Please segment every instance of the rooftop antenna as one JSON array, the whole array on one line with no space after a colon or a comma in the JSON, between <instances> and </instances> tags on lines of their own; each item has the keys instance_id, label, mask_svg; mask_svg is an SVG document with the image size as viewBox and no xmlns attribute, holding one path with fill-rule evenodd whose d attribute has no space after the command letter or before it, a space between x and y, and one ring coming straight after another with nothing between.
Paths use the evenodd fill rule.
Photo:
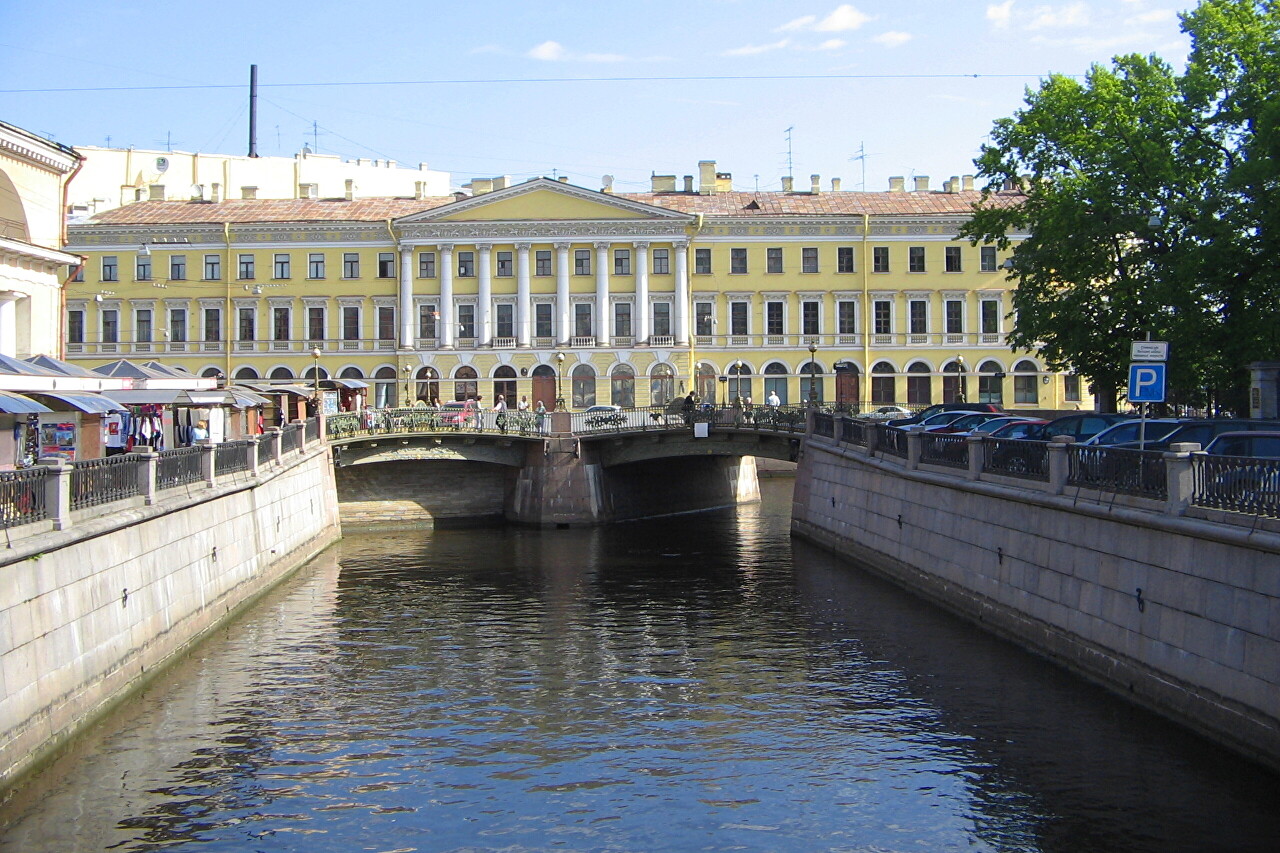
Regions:
<instances>
[{"instance_id":1,"label":"rooftop antenna","mask_svg":"<svg viewBox=\"0 0 1280 853\"><path fill-rule=\"evenodd\" d=\"M787 148L787 176L794 176L792 149L792 133L794 126L785 129Z\"/></svg>"},{"instance_id":2,"label":"rooftop antenna","mask_svg":"<svg viewBox=\"0 0 1280 853\"><path fill-rule=\"evenodd\" d=\"M861 165L861 182L860 187L864 192L866 189L866 162L867 156L865 150L865 140L860 145L856 155L848 159L851 161L860 161Z\"/></svg>"},{"instance_id":3,"label":"rooftop antenna","mask_svg":"<svg viewBox=\"0 0 1280 853\"><path fill-rule=\"evenodd\" d=\"M319 149L318 142L318 123L313 120L313 148L317 153Z\"/></svg>"},{"instance_id":4,"label":"rooftop antenna","mask_svg":"<svg viewBox=\"0 0 1280 853\"><path fill-rule=\"evenodd\" d=\"M252 64L250 70L250 100L249 123L249 144L248 157L255 158L259 156L257 152L257 141L256 137L257 127L257 64Z\"/></svg>"}]
</instances>

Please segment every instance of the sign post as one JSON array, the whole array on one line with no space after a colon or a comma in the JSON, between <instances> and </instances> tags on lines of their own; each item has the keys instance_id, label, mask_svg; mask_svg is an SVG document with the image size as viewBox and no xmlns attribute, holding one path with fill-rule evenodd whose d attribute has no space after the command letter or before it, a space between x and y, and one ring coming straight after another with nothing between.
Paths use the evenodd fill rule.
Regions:
<instances>
[{"instance_id":1,"label":"sign post","mask_svg":"<svg viewBox=\"0 0 1280 853\"><path fill-rule=\"evenodd\" d=\"M1164 341L1147 341L1131 341L1131 360L1128 387L1128 397L1131 403L1137 403L1140 407L1139 449L1145 449L1145 428L1147 417L1147 403L1165 402L1166 378L1166 364L1168 356L1168 343Z\"/></svg>"}]
</instances>

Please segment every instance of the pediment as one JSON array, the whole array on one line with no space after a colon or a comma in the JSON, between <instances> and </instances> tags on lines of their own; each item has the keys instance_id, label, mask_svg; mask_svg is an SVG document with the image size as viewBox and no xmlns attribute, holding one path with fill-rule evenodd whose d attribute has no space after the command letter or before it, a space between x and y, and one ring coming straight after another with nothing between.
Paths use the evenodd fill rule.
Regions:
<instances>
[{"instance_id":1,"label":"pediment","mask_svg":"<svg viewBox=\"0 0 1280 853\"><path fill-rule=\"evenodd\" d=\"M402 226L415 223L552 221L556 222L618 220L657 220L681 222L694 219L690 215L633 201L544 178L539 178L518 185L472 197L398 220Z\"/></svg>"}]
</instances>

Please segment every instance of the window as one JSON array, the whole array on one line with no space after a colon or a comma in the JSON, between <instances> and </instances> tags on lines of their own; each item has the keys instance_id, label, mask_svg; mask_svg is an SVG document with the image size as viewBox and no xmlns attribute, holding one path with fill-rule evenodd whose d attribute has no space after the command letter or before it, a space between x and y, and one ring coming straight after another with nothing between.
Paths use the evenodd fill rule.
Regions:
<instances>
[{"instance_id":1,"label":"window","mask_svg":"<svg viewBox=\"0 0 1280 853\"><path fill-rule=\"evenodd\" d=\"M495 333L497 337L510 338L515 336L514 321L514 305L509 303L500 303L495 306Z\"/></svg>"},{"instance_id":2,"label":"window","mask_svg":"<svg viewBox=\"0 0 1280 853\"><path fill-rule=\"evenodd\" d=\"M307 308L307 316L308 330L307 337L309 341L315 342L319 342L324 340L326 336L326 315L325 308L320 306L312 306Z\"/></svg>"},{"instance_id":3,"label":"window","mask_svg":"<svg viewBox=\"0 0 1280 853\"><path fill-rule=\"evenodd\" d=\"M344 306L342 309L342 338L346 341L358 341L360 338L360 309L356 306Z\"/></svg>"},{"instance_id":4,"label":"window","mask_svg":"<svg viewBox=\"0 0 1280 853\"><path fill-rule=\"evenodd\" d=\"M837 301L837 333L844 335L857 334L856 317L856 302L848 300Z\"/></svg>"},{"instance_id":5,"label":"window","mask_svg":"<svg viewBox=\"0 0 1280 853\"><path fill-rule=\"evenodd\" d=\"M137 309L135 312L135 341L140 342L147 343L152 341L152 309Z\"/></svg>"},{"instance_id":6,"label":"window","mask_svg":"<svg viewBox=\"0 0 1280 853\"><path fill-rule=\"evenodd\" d=\"M1081 389L1080 376L1073 374L1063 375L1064 396L1064 400L1068 402L1081 402Z\"/></svg>"},{"instance_id":7,"label":"window","mask_svg":"<svg viewBox=\"0 0 1280 853\"><path fill-rule=\"evenodd\" d=\"M1034 362L1027 360L1021 360L1014 367L1014 402L1034 404L1039 402L1038 395L1038 367Z\"/></svg>"},{"instance_id":8,"label":"window","mask_svg":"<svg viewBox=\"0 0 1280 853\"><path fill-rule=\"evenodd\" d=\"M514 276L513 253L509 251L500 251L496 253L496 276L501 277L509 277Z\"/></svg>"},{"instance_id":9,"label":"window","mask_svg":"<svg viewBox=\"0 0 1280 853\"><path fill-rule=\"evenodd\" d=\"M978 402L1003 404L1003 382L1005 375L1001 369L999 364L993 361L982 362L979 368L979 391Z\"/></svg>"},{"instance_id":10,"label":"window","mask_svg":"<svg viewBox=\"0 0 1280 853\"><path fill-rule=\"evenodd\" d=\"M78 264L73 266L69 266L68 268L72 277L71 280L77 282L84 282L84 264Z\"/></svg>"},{"instance_id":11,"label":"window","mask_svg":"<svg viewBox=\"0 0 1280 853\"><path fill-rule=\"evenodd\" d=\"M886 405L896 403L896 379L894 366L887 362L879 362L872 367L871 394L872 405Z\"/></svg>"},{"instance_id":12,"label":"window","mask_svg":"<svg viewBox=\"0 0 1280 853\"><path fill-rule=\"evenodd\" d=\"M766 248L766 272L771 274L776 273L781 273L784 271L783 264L783 252L782 248Z\"/></svg>"},{"instance_id":13,"label":"window","mask_svg":"<svg viewBox=\"0 0 1280 853\"><path fill-rule=\"evenodd\" d=\"M807 247L802 249L802 273L815 273L819 272L819 259L817 247Z\"/></svg>"},{"instance_id":14,"label":"window","mask_svg":"<svg viewBox=\"0 0 1280 853\"><path fill-rule=\"evenodd\" d=\"M354 279L360 277L360 263L358 253L343 253L343 273L342 277L345 279Z\"/></svg>"},{"instance_id":15,"label":"window","mask_svg":"<svg viewBox=\"0 0 1280 853\"><path fill-rule=\"evenodd\" d=\"M576 303L573 305L574 313L573 321L574 323L574 335L580 337L587 337L592 335L592 312L593 306L586 303Z\"/></svg>"},{"instance_id":16,"label":"window","mask_svg":"<svg viewBox=\"0 0 1280 853\"><path fill-rule=\"evenodd\" d=\"M671 320L670 303L666 302L656 302L652 304L653 320L652 334L659 336L671 336Z\"/></svg>"},{"instance_id":17,"label":"window","mask_svg":"<svg viewBox=\"0 0 1280 853\"><path fill-rule=\"evenodd\" d=\"M106 343L118 343L119 330L118 311L114 309L105 309L101 311L101 342Z\"/></svg>"},{"instance_id":18,"label":"window","mask_svg":"<svg viewBox=\"0 0 1280 853\"><path fill-rule=\"evenodd\" d=\"M923 363L917 362L910 365L907 369L907 401L908 405L927 406L932 403L932 381L929 366Z\"/></svg>"},{"instance_id":19,"label":"window","mask_svg":"<svg viewBox=\"0 0 1280 853\"><path fill-rule=\"evenodd\" d=\"M251 341L255 340L256 327L256 312L254 308L250 307L245 307L238 310L238 340L243 341Z\"/></svg>"},{"instance_id":20,"label":"window","mask_svg":"<svg viewBox=\"0 0 1280 853\"><path fill-rule=\"evenodd\" d=\"M240 254L238 257L238 278L241 280L252 280L255 276L255 259L253 254Z\"/></svg>"},{"instance_id":21,"label":"window","mask_svg":"<svg viewBox=\"0 0 1280 853\"><path fill-rule=\"evenodd\" d=\"M701 336L709 336L713 334L713 303L709 302L697 302L694 307L695 321L695 334Z\"/></svg>"},{"instance_id":22,"label":"window","mask_svg":"<svg viewBox=\"0 0 1280 853\"><path fill-rule=\"evenodd\" d=\"M136 255L135 272L135 280L140 281L150 281L152 278L152 261L150 255Z\"/></svg>"},{"instance_id":23,"label":"window","mask_svg":"<svg viewBox=\"0 0 1280 853\"><path fill-rule=\"evenodd\" d=\"M395 253L391 252L379 252L377 259L377 278L393 278L396 276L395 265Z\"/></svg>"},{"instance_id":24,"label":"window","mask_svg":"<svg viewBox=\"0 0 1280 853\"><path fill-rule=\"evenodd\" d=\"M628 365L622 364L615 367L611 376L611 398L612 404L626 408L635 407L635 377L634 370Z\"/></svg>"},{"instance_id":25,"label":"window","mask_svg":"<svg viewBox=\"0 0 1280 853\"><path fill-rule=\"evenodd\" d=\"M534 274L537 276L548 276L552 275L552 252L549 250L537 250L535 253L535 267Z\"/></svg>"},{"instance_id":26,"label":"window","mask_svg":"<svg viewBox=\"0 0 1280 853\"><path fill-rule=\"evenodd\" d=\"M101 280L104 282L113 282L118 281L118 260L117 256L103 256L101 262Z\"/></svg>"},{"instance_id":27,"label":"window","mask_svg":"<svg viewBox=\"0 0 1280 853\"><path fill-rule=\"evenodd\" d=\"M913 246L908 248L908 268L909 272L917 273L926 271L925 260L925 247L921 246Z\"/></svg>"},{"instance_id":28,"label":"window","mask_svg":"<svg viewBox=\"0 0 1280 853\"><path fill-rule=\"evenodd\" d=\"M916 335L927 334L928 330L927 317L927 312L928 304L926 300L916 299L909 302L909 333Z\"/></svg>"},{"instance_id":29,"label":"window","mask_svg":"<svg viewBox=\"0 0 1280 853\"><path fill-rule=\"evenodd\" d=\"M475 306L471 304L458 305L458 316L459 338L471 339L476 337L475 313Z\"/></svg>"},{"instance_id":30,"label":"window","mask_svg":"<svg viewBox=\"0 0 1280 853\"><path fill-rule=\"evenodd\" d=\"M749 304L746 302L734 302L730 304L730 334L735 335L748 335L748 318Z\"/></svg>"},{"instance_id":31,"label":"window","mask_svg":"<svg viewBox=\"0 0 1280 853\"><path fill-rule=\"evenodd\" d=\"M614 275L631 275L631 254L629 249L617 249L614 253Z\"/></svg>"},{"instance_id":32,"label":"window","mask_svg":"<svg viewBox=\"0 0 1280 853\"><path fill-rule=\"evenodd\" d=\"M552 312L552 305L549 303L536 303L534 306L534 334L536 337L549 338L553 336Z\"/></svg>"},{"instance_id":33,"label":"window","mask_svg":"<svg viewBox=\"0 0 1280 853\"><path fill-rule=\"evenodd\" d=\"M208 254L204 256L204 274L203 278L206 280L221 280L221 256L214 254Z\"/></svg>"},{"instance_id":34,"label":"window","mask_svg":"<svg viewBox=\"0 0 1280 853\"><path fill-rule=\"evenodd\" d=\"M460 251L457 253L458 273L458 277L475 277L475 253L471 251Z\"/></svg>"},{"instance_id":35,"label":"window","mask_svg":"<svg viewBox=\"0 0 1280 853\"><path fill-rule=\"evenodd\" d=\"M171 308L169 311L169 322L168 337L171 342L184 343L187 341L187 310L183 308Z\"/></svg>"},{"instance_id":36,"label":"window","mask_svg":"<svg viewBox=\"0 0 1280 853\"><path fill-rule=\"evenodd\" d=\"M892 303L888 300L876 300L873 305L873 314L874 334L883 335L891 334L891 313Z\"/></svg>"},{"instance_id":37,"label":"window","mask_svg":"<svg viewBox=\"0 0 1280 853\"><path fill-rule=\"evenodd\" d=\"M396 336L395 308L385 306L377 308L377 338L381 341L394 341Z\"/></svg>"},{"instance_id":38,"label":"window","mask_svg":"<svg viewBox=\"0 0 1280 853\"><path fill-rule=\"evenodd\" d=\"M880 273L887 273L890 271L889 250L886 246L873 247L873 272Z\"/></svg>"},{"instance_id":39,"label":"window","mask_svg":"<svg viewBox=\"0 0 1280 853\"><path fill-rule=\"evenodd\" d=\"M837 273L851 273L855 272L855 255L853 247L837 247Z\"/></svg>"},{"instance_id":40,"label":"window","mask_svg":"<svg viewBox=\"0 0 1280 853\"><path fill-rule=\"evenodd\" d=\"M963 315L963 310L964 304L962 300L956 299L949 299L945 301L945 316L946 332L949 334L962 334L964 330Z\"/></svg>"},{"instance_id":41,"label":"window","mask_svg":"<svg viewBox=\"0 0 1280 853\"><path fill-rule=\"evenodd\" d=\"M981 332L984 334L998 334L999 330L999 301L990 299L985 299L981 301Z\"/></svg>"},{"instance_id":42,"label":"window","mask_svg":"<svg viewBox=\"0 0 1280 853\"><path fill-rule=\"evenodd\" d=\"M961 248L957 246L949 246L944 248L944 264L946 272L962 272L961 253Z\"/></svg>"},{"instance_id":43,"label":"window","mask_svg":"<svg viewBox=\"0 0 1280 853\"><path fill-rule=\"evenodd\" d=\"M418 321L418 338L437 338L437 309L435 304L419 304Z\"/></svg>"},{"instance_id":44,"label":"window","mask_svg":"<svg viewBox=\"0 0 1280 853\"><path fill-rule=\"evenodd\" d=\"M764 368L763 390L766 400L772 395L777 395L780 405L784 405L788 402L787 387L787 378L788 370L786 366L778 362L772 362Z\"/></svg>"},{"instance_id":45,"label":"window","mask_svg":"<svg viewBox=\"0 0 1280 853\"><path fill-rule=\"evenodd\" d=\"M310 253L308 257L308 278L313 279L325 279L325 255L322 253Z\"/></svg>"},{"instance_id":46,"label":"window","mask_svg":"<svg viewBox=\"0 0 1280 853\"><path fill-rule=\"evenodd\" d=\"M748 271L747 248L731 248L731 253L730 274L746 274Z\"/></svg>"},{"instance_id":47,"label":"window","mask_svg":"<svg viewBox=\"0 0 1280 853\"><path fill-rule=\"evenodd\" d=\"M170 258L169 276L170 280L180 281L186 279L187 275L186 255L175 255Z\"/></svg>"},{"instance_id":48,"label":"window","mask_svg":"<svg viewBox=\"0 0 1280 853\"><path fill-rule=\"evenodd\" d=\"M273 261L273 277L276 279L287 279L291 277L291 271L290 256L287 254L275 254Z\"/></svg>"},{"instance_id":49,"label":"window","mask_svg":"<svg viewBox=\"0 0 1280 853\"><path fill-rule=\"evenodd\" d=\"M984 246L980 248L980 270L984 272L995 272L997 269L997 262L996 247L992 246Z\"/></svg>"},{"instance_id":50,"label":"window","mask_svg":"<svg viewBox=\"0 0 1280 853\"><path fill-rule=\"evenodd\" d=\"M587 276L591 275L591 250L583 249L575 250L575 264L574 275Z\"/></svg>"},{"instance_id":51,"label":"window","mask_svg":"<svg viewBox=\"0 0 1280 853\"><path fill-rule=\"evenodd\" d=\"M421 252L418 256L418 276L421 278L432 278L436 277L436 252Z\"/></svg>"},{"instance_id":52,"label":"window","mask_svg":"<svg viewBox=\"0 0 1280 853\"><path fill-rule=\"evenodd\" d=\"M662 275L670 274L670 257L668 249L654 249L652 252L652 273Z\"/></svg>"},{"instance_id":53,"label":"window","mask_svg":"<svg viewBox=\"0 0 1280 853\"><path fill-rule=\"evenodd\" d=\"M291 310L287 307L274 307L272 310L272 340L279 342L289 341L291 338Z\"/></svg>"},{"instance_id":54,"label":"window","mask_svg":"<svg viewBox=\"0 0 1280 853\"><path fill-rule=\"evenodd\" d=\"M674 370L670 365L658 364L651 369L650 376L650 405L664 405L674 399Z\"/></svg>"},{"instance_id":55,"label":"window","mask_svg":"<svg viewBox=\"0 0 1280 853\"><path fill-rule=\"evenodd\" d=\"M84 320L85 312L82 310L69 310L67 316L67 343L85 343L84 330Z\"/></svg>"},{"instance_id":56,"label":"window","mask_svg":"<svg viewBox=\"0 0 1280 853\"><path fill-rule=\"evenodd\" d=\"M780 301L771 301L765 303L765 332L769 335L784 335L784 303Z\"/></svg>"},{"instance_id":57,"label":"window","mask_svg":"<svg viewBox=\"0 0 1280 853\"><path fill-rule=\"evenodd\" d=\"M817 335L820 331L820 311L821 303L817 301L805 301L801 303L802 321L802 334L809 335Z\"/></svg>"},{"instance_id":58,"label":"window","mask_svg":"<svg viewBox=\"0 0 1280 853\"><path fill-rule=\"evenodd\" d=\"M697 248L694 252L695 268L694 270L695 274L711 274L712 270L711 257L711 250L704 248Z\"/></svg>"},{"instance_id":59,"label":"window","mask_svg":"<svg viewBox=\"0 0 1280 853\"><path fill-rule=\"evenodd\" d=\"M571 376L572 406L576 408L585 408L596 404L596 372L589 364L579 364L572 369Z\"/></svg>"},{"instance_id":60,"label":"window","mask_svg":"<svg viewBox=\"0 0 1280 853\"><path fill-rule=\"evenodd\" d=\"M632 329L632 324L631 303L619 302L614 304L614 334L618 336L629 336L633 334Z\"/></svg>"},{"instance_id":61,"label":"window","mask_svg":"<svg viewBox=\"0 0 1280 853\"><path fill-rule=\"evenodd\" d=\"M217 308L205 308L203 311L203 339L207 342L217 342L221 340L221 309Z\"/></svg>"}]
</instances>

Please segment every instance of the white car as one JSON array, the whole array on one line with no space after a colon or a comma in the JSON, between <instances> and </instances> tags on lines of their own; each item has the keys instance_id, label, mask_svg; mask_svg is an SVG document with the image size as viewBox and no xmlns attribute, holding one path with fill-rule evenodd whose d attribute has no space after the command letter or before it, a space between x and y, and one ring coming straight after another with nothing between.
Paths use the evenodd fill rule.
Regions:
<instances>
[{"instance_id":1,"label":"white car","mask_svg":"<svg viewBox=\"0 0 1280 853\"><path fill-rule=\"evenodd\" d=\"M888 419L904 417L909 417L912 413L903 407L895 406L882 406L872 411L860 416L870 419Z\"/></svg>"}]
</instances>

